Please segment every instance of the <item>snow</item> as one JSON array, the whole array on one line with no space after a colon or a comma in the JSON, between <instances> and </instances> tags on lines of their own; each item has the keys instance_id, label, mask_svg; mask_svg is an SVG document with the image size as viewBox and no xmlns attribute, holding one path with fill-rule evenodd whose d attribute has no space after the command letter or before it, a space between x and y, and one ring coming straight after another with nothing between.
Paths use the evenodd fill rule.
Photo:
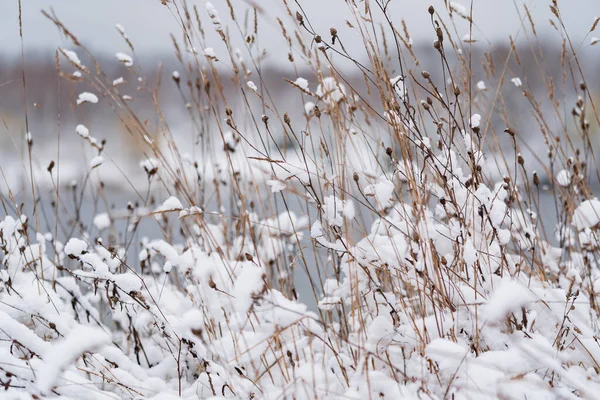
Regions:
<instances>
[{"instance_id":1,"label":"snow","mask_svg":"<svg viewBox=\"0 0 600 400\"><path fill-rule=\"evenodd\" d=\"M206 2L206 9L208 14L211 18L215 18L218 17L218 13L215 8L213 4L210 2Z\"/></svg>"},{"instance_id":2,"label":"snow","mask_svg":"<svg viewBox=\"0 0 600 400\"><path fill-rule=\"evenodd\" d=\"M76 133L80 136L85 139L89 138L89 129L84 125L80 124L76 126Z\"/></svg>"},{"instance_id":3,"label":"snow","mask_svg":"<svg viewBox=\"0 0 600 400\"><path fill-rule=\"evenodd\" d=\"M400 100L404 100L406 95L407 95L407 91L405 87L403 78L402 76L398 76L389 80L396 94Z\"/></svg>"},{"instance_id":4,"label":"snow","mask_svg":"<svg viewBox=\"0 0 600 400\"><path fill-rule=\"evenodd\" d=\"M236 298L235 307L239 312L247 312L253 303L253 297L257 294L261 292L264 286L263 277L264 274L261 268L253 264L246 263L243 267L236 280L233 288L233 292Z\"/></svg>"},{"instance_id":5,"label":"snow","mask_svg":"<svg viewBox=\"0 0 600 400\"><path fill-rule=\"evenodd\" d=\"M581 203L575 210L573 214L573 222L576 228L580 231L586 228L592 228L596 226L600 223L600 201L596 199L591 200L587 200Z\"/></svg>"},{"instance_id":6,"label":"snow","mask_svg":"<svg viewBox=\"0 0 600 400\"><path fill-rule=\"evenodd\" d=\"M344 217L350 220L354 219L355 213L354 203L350 199L342 200L334 196L328 196L324 198L323 209L325 217L330 224L336 226L342 226L344 221Z\"/></svg>"},{"instance_id":7,"label":"snow","mask_svg":"<svg viewBox=\"0 0 600 400\"><path fill-rule=\"evenodd\" d=\"M216 59L216 54L213 48L209 47L204 49L204 55L209 58L214 59Z\"/></svg>"},{"instance_id":8,"label":"snow","mask_svg":"<svg viewBox=\"0 0 600 400\"><path fill-rule=\"evenodd\" d=\"M484 81L478 81L476 85L477 89L481 91L483 91L487 89L486 85Z\"/></svg>"},{"instance_id":9,"label":"snow","mask_svg":"<svg viewBox=\"0 0 600 400\"><path fill-rule=\"evenodd\" d=\"M37 385L42 393L48 393L53 386L58 383L61 373L70 366L83 354L110 343L110 338L102 329L83 326L79 326L71 330L67 336L63 340L55 342L49 349L44 356L44 363L39 369L37 373Z\"/></svg>"},{"instance_id":10,"label":"snow","mask_svg":"<svg viewBox=\"0 0 600 400\"><path fill-rule=\"evenodd\" d=\"M473 38L472 33L473 32L469 32L465 34L464 34L461 39L464 42L469 43L473 43L477 41L477 40Z\"/></svg>"},{"instance_id":11,"label":"snow","mask_svg":"<svg viewBox=\"0 0 600 400\"><path fill-rule=\"evenodd\" d=\"M75 238L71 238L67 243L64 249L64 252L69 255L79 256L80 255L86 251L88 247L86 242L82 240Z\"/></svg>"},{"instance_id":12,"label":"snow","mask_svg":"<svg viewBox=\"0 0 600 400\"><path fill-rule=\"evenodd\" d=\"M168 261L164 263L163 270L166 273L170 273L172 269L173 266L172 266L171 262Z\"/></svg>"},{"instance_id":13,"label":"snow","mask_svg":"<svg viewBox=\"0 0 600 400\"><path fill-rule=\"evenodd\" d=\"M100 166L104 162L104 158L101 156L95 156L90 162L90 169L93 169Z\"/></svg>"},{"instance_id":14,"label":"snow","mask_svg":"<svg viewBox=\"0 0 600 400\"><path fill-rule=\"evenodd\" d=\"M100 231L109 228L111 225L111 221L109 216L108 213L101 213L99 214L98 214L94 217L93 222L94 226Z\"/></svg>"},{"instance_id":15,"label":"snow","mask_svg":"<svg viewBox=\"0 0 600 400\"><path fill-rule=\"evenodd\" d=\"M74 64L78 67L83 68L83 67L79 58L77 54L73 51L62 48L61 50L62 52L69 61Z\"/></svg>"},{"instance_id":16,"label":"snow","mask_svg":"<svg viewBox=\"0 0 600 400\"><path fill-rule=\"evenodd\" d=\"M510 279L506 279L501 282L498 287L496 287L493 295L484 307L484 313L488 322L500 323L509 313L520 311L528 302L536 300L527 287L520 283Z\"/></svg>"},{"instance_id":17,"label":"snow","mask_svg":"<svg viewBox=\"0 0 600 400\"><path fill-rule=\"evenodd\" d=\"M473 114L470 121L470 126L473 128L479 127L480 126L481 116L478 114Z\"/></svg>"},{"instance_id":18,"label":"snow","mask_svg":"<svg viewBox=\"0 0 600 400\"><path fill-rule=\"evenodd\" d=\"M478 258L477 251L473 244L472 238L468 238L464 246L463 251L463 256L465 261L469 267L473 267Z\"/></svg>"},{"instance_id":19,"label":"snow","mask_svg":"<svg viewBox=\"0 0 600 400\"><path fill-rule=\"evenodd\" d=\"M562 169L557 175L556 178L557 183L561 186L566 187L570 185L571 183L572 178L571 173L567 170Z\"/></svg>"},{"instance_id":20,"label":"snow","mask_svg":"<svg viewBox=\"0 0 600 400\"><path fill-rule=\"evenodd\" d=\"M522 86L522 82L520 78L519 77L515 77L511 79L511 81L516 87L520 87Z\"/></svg>"},{"instance_id":21,"label":"snow","mask_svg":"<svg viewBox=\"0 0 600 400\"><path fill-rule=\"evenodd\" d=\"M198 215L203 214L203 210L199 207L195 206L193 206L188 209L184 209L180 211L178 218L183 218L192 215Z\"/></svg>"},{"instance_id":22,"label":"snow","mask_svg":"<svg viewBox=\"0 0 600 400\"><path fill-rule=\"evenodd\" d=\"M300 88L305 91L309 91L308 81L306 79L299 77L294 81L294 84Z\"/></svg>"},{"instance_id":23,"label":"snow","mask_svg":"<svg viewBox=\"0 0 600 400\"><path fill-rule=\"evenodd\" d=\"M125 35L125 29L121 24L117 23L118 24L115 24L116 29L122 34Z\"/></svg>"},{"instance_id":24,"label":"snow","mask_svg":"<svg viewBox=\"0 0 600 400\"><path fill-rule=\"evenodd\" d=\"M332 77L326 77L318 86L316 91L316 95L322 98L329 106L333 106L340 102L346 95L346 90L344 85L338 82Z\"/></svg>"},{"instance_id":25,"label":"snow","mask_svg":"<svg viewBox=\"0 0 600 400\"><path fill-rule=\"evenodd\" d=\"M258 90L256 85L255 85L253 81L249 81L248 80L247 85L252 91L256 92Z\"/></svg>"},{"instance_id":26,"label":"snow","mask_svg":"<svg viewBox=\"0 0 600 400\"><path fill-rule=\"evenodd\" d=\"M86 102L92 103L94 104L98 102L98 98L95 94L88 92L84 92L79 94L77 101L77 105L79 105Z\"/></svg>"},{"instance_id":27,"label":"snow","mask_svg":"<svg viewBox=\"0 0 600 400\"><path fill-rule=\"evenodd\" d=\"M314 103L309 101L310 102L306 102L304 106L305 112L308 115L310 115L314 109L315 108L315 104Z\"/></svg>"},{"instance_id":28,"label":"snow","mask_svg":"<svg viewBox=\"0 0 600 400\"><path fill-rule=\"evenodd\" d=\"M450 2L450 8L455 12L461 16L466 18L469 17L469 12L465 6L456 2Z\"/></svg>"},{"instance_id":29,"label":"snow","mask_svg":"<svg viewBox=\"0 0 600 400\"><path fill-rule=\"evenodd\" d=\"M124 78L122 77L120 77L118 78L114 80L113 80L112 84L113 86L117 86L123 84L124 82Z\"/></svg>"},{"instance_id":30,"label":"snow","mask_svg":"<svg viewBox=\"0 0 600 400\"><path fill-rule=\"evenodd\" d=\"M183 209L183 207L181 203L176 197L172 196L166 200L153 212L158 213L172 211L178 211Z\"/></svg>"},{"instance_id":31,"label":"snow","mask_svg":"<svg viewBox=\"0 0 600 400\"><path fill-rule=\"evenodd\" d=\"M271 192L274 193L280 192L286 189L286 184L283 182L278 180L267 180L267 185L271 188Z\"/></svg>"},{"instance_id":32,"label":"snow","mask_svg":"<svg viewBox=\"0 0 600 400\"><path fill-rule=\"evenodd\" d=\"M391 181L383 177L378 180L377 184L368 185L364 190L364 194L368 196L374 196L376 200L380 207L387 207L391 202L394 190L394 185Z\"/></svg>"},{"instance_id":33,"label":"snow","mask_svg":"<svg viewBox=\"0 0 600 400\"><path fill-rule=\"evenodd\" d=\"M159 166L159 161L153 158L149 158L145 160L144 160L139 163L140 167L144 169L147 173L158 170Z\"/></svg>"},{"instance_id":34,"label":"snow","mask_svg":"<svg viewBox=\"0 0 600 400\"><path fill-rule=\"evenodd\" d=\"M318 305L319 309L326 311L328 311L332 310L337 306L342 304L341 298L338 296L333 296L329 297L325 297L319 301Z\"/></svg>"},{"instance_id":35,"label":"snow","mask_svg":"<svg viewBox=\"0 0 600 400\"><path fill-rule=\"evenodd\" d=\"M118 60L126 66L128 67L132 67L133 65L133 58L129 55L125 53L121 52L117 52L115 56L116 56Z\"/></svg>"}]
</instances>

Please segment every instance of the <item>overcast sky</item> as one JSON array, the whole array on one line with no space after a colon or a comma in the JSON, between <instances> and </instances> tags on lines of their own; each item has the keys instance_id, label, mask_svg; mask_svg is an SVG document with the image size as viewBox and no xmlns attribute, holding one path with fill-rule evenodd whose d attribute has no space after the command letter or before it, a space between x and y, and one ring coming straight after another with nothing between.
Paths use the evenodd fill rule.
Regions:
<instances>
[{"instance_id":1,"label":"overcast sky","mask_svg":"<svg viewBox=\"0 0 600 400\"><path fill-rule=\"evenodd\" d=\"M169 51L171 45L169 33L179 33L176 19L167 7L161 4L161 0L22 0L25 44L26 50L38 52L52 50L59 46L71 47L58 33L57 29L41 15L40 10L53 8L58 17L89 47L96 51L112 53L126 49L115 28L116 23L123 25L140 53ZM473 0L473 15L479 31L474 38L493 40L505 39L509 35L522 37L518 13L523 11L521 0ZM405 19L415 43L421 40L434 41L427 8L430 3L443 13L444 5L443 0L391 0L390 13L395 22ZM345 19L352 19L344 0L299 0L315 27L325 35L331 26L335 26L344 38ZM596 15L600 15L600 0L561 0L560 4L567 28L577 43L589 44L589 38L584 39ZM281 0L232 0L239 15L248 7L248 2L256 2L263 10L261 45L272 50L281 44L281 35L273 17L285 15ZM3 55L16 54L20 51L18 21L18 0L0 0L0 35L3 44L0 51ZM532 12L538 31L546 35L553 35L548 19L552 17L549 8L550 0L529 0L525 2ZM224 21L228 20L228 8L225 0L212 0ZM189 0L188 4L198 4L207 22L204 0ZM459 32L461 36L469 30L464 21L459 21ZM287 52L279 52L279 61L283 61ZM461 4L468 7L470 2L462 0ZM600 28L592 36L600 36ZM295 10L294 0L288 0Z\"/></svg>"}]
</instances>

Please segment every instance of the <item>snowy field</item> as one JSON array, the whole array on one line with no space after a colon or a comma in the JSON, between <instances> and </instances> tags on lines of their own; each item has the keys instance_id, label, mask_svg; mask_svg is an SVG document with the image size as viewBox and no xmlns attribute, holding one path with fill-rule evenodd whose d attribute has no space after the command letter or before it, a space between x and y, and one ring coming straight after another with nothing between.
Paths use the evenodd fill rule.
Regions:
<instances>
[{"instance_id":1,"label":"snowy field","mask_svg":"<svg viewBox=\"0 0 600 400\"><path fill-rule=\"evenodd\" d=\"M600 130L600 79L597 74L600 30L600 8L592 1L512 4L513 11L487 0L404 6L393 0L337 1L337 8L310 0L194 2L166 0L135 12L128 4L115 14L113 1L66 10L60 2L38 0L11 5L13 29L5 68L0 69L0 262L0 399L137 399L596 399L600 390L600 264L600 169L596 160ZM84 24L90 12L110 25L112 40L100 23Z\"/></svg>"}]
</instances>

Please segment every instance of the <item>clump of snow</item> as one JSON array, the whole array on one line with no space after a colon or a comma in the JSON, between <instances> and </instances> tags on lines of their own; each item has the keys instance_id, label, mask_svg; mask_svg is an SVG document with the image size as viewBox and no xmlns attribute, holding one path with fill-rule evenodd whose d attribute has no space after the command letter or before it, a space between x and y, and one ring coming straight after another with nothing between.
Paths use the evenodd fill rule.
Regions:
<instances>
[{"instance_id":1,"label":"clump of snow","mask_svg":"<svg viewBox=\"0 0 600 400\"><path fill-rule=\"evenodd\" d=\"M153 212L158 213L170 211L178 211L183 209L183 207L180 201L175 196L171 196L166 200L161 205Z\"/></svg>"},{"instance_id":2,"label":"clump of snow","mask_svg":"<svg viewBox=\"0 0 600 400\"><path fill-rule=\"evenodd\" d=\"M204 55L208 58L212 59L216 59L216 54L213 48L209 47L204 49Z\"/></svg>"},{"instance_id":3,"label":"clump of snow","mask_svg":"<svg viewBox=\"0 0 600 400\"><path fill-rule=\"evenodd\" d=\"M120 77L118 78L114 80L113 80L112 84L113 86L117 86L123 84L124 82L124 78L122 77Z\"/></svg>"},{"instance_id":4,"label":"clump of snow","mask_svg":"<svg viewBox=\"0 0 600 400\"><path fill-rule=\"evenodd\" d=\"M511 79L511 81L516 87L520 87L522 86L522 82L520 78L519 77L515 77Z\"/></svg>"},{"instance_id":5,"label":"clump of snow","mask_svg":"<svg viewBox=\"0 0 600 400\"><path fill-rule=\"evenodd\" d=\"M77 105L79 105L86 102L92 103L94 104L98 102L98 98L95 94L88 92L84 92L79 94L77 101Z\"/></svg>"},{"instance_id":6,"label":"clump of snow","mask_svg":"<svg viewBox=\"0 0 600 400\"><path fill-rule=\"evenodd\" d=\"M116 55L117 59L126 66L128 67L132 67L133 65L133 58L129 55L125 53L121 52L117 52Z\"/></svg>"},{"instance_id":7,"label":"clump of snow","mask_svg":"<svg viewBox=\"0 0 600 400\"><path fill-rule=\"evenodd\" d=\"M173 267L171 263L172 262L166 261L163 267L163 271L166 273L170 273Z\"/></svg>"},{"instance_id":8,"label":"clump of snow","mask_svg":"<svg viewBox=\"0 0 600 400\"><path fill-rule=\"evenodd\" d=\"M211 2L207 2L206 5L206 9L208 14L212 21L214 27L217 32L222 32L221 21L219 17L218 13L214 6Z\"/></svg>"},{"instance_id":9,"label":"clump of snow","mask_svg":"<svg viewBox=\"0 0 600 400\"><path fill-rule=\"evenodd\" d=\"M478 90L483 91L487 89L485 82L480 80L480 81L477 82L476 86Z\"/></svg>"},{"instance_id":10,"label":"clump of snow","mask_svg":"<svg viewBox=\"0 0 600 400\"><path fill-rule=\"evenodd\" d=\"M306 79L299 77L294 81L294 84L300 88L305 91L309 91L308 81Z\"/></svg>"},{"instance_id":11,"label":"clump of snow","mask_svg":"<svg viewBox=\"0 0 600 400\"><path fill-rule=\"evenodd\" d=\"M85 241L75 238L71 238L67 243L64 249L64 252L69 255L78 256L87 251L87 244Z\"/></svg>"},{"instance_id":12,"label":"clump of snow","mask_svg":"<svg viewBox=\"0 0 600 400\"><path fill-rule=\"evenodd\" d=\"M526 286L520 283L510 279L505 279L496 287L492 296L486 304L484 313L487 318L487 321L496 323L501 321L510 313L519 311L529 302L534 300L534 297Z\"/></svg>"},{"instance_id":13,"label":"clump of snow","mask_svg":"<svg viewBox=\"0 0 600 400\"><path fill-rule=\"evenodd\" d=\"M81 124L80 124L76 126L76 133L80 136L85 139L89 138L89 130L85 125Z\"/></svg>"},{"instance_id":14,"label":"clump of snow","mask_svg":"<svg viewBox=\"0 0 600 400\"><path fill-rule=\"evenodd\" d=\"M126 36L125 28L120 24L118 23L116 24L115 25L116 28L121 34Z\"/></svg>"},{"instance_id":15,"label":"clump of snow","mask_svg":"<svg viewBox=\"0 0 600 400\"><path fill-rule=\"evenodd\" d=\"M355 215L355 211L354 204L351 199L342 200L337 197L333 196L328 196L324 198L323 209L325 217L330 224L336 226L342 226L344 217L348 218L349 220L353 219Z\"/></svg>"},{"instance_id":16,"label":"clump of snow","mask_svg":"<svg viewBox=\"0 0 600 400\"><path fill-rule=\"evenodd\" d=\"M188 217L186 216L195 215L199 215L203 213L203 211L200 207L194 206L193 206L188 209L184 209L180 211L179 216L179 218Z\"/></svg>"},{"instance_id":17,"label":"clump of snow","mask_svg":"<svg viewBox=\"0 0 600 400\"><path fill-rule=\"evenodd\" d=\"M477 250L476 249L473 244L472 238L468 238L464 246L463 251L463 256L465 261L469 267L473 267L478 258Z\"/></svg>"},{"instance_id":18,"label":"clump of snow","mask_svg":"<svg viewBox=\"0 0 600 400\"><path fill-rule=\"evenodd\" d=\"M72 365L78 358L86 352L88 352L110 343L110 337L103 329L84 326L77 326L62 340L55 343L49 349L44 356L44 363L39 369L36 375L38 387L42 393L48 392L57 382L60 378L61 373L68 367Z\"/></svg>"},{"instance_id":19,"label":"clump of snow","mask_svg":"<svg viewBox=\"0 0 600 400\"><path fill-rule=\"evenodd\" d=\"M472 128L476 128L480 126L481 116L478 114L473 114L473 115L470 120L470 125Z\"/></svg>"},{"instance_id":20,"label":"clump of snow","mask_svg":"<svg viewBox=\"0 0 600 400\"><path fill-rule=\"evenodd\" d=\"M455 12L462 17L467 18L469 17L469 12L466 7L459 3L455 2L450 2L450 6L451 10Z\"/></svg>"},{"instance_id":21,"label":"clump of snow","mask_svg":"<svg viewBox=\"0 0 600 400\"><path fill-rule=\"evenodd\" d=\"M73 51L62 48L61 51L70 62L78 67L83 69L83 66L77 54Z\"/></svg>"},{"instance_id":22,"label":"clump of snow","mask_svg":"<svg viewBox=\"0 0 600 400\"><path fill-rule=\"evenodd\" d=\"M407 89L406 89L404 84L404 80L402 76L398 76L389 80L396 94L400 100L404 100L407 94Z\"/></svg>"},{"instance_id":23,"label":"clump of snow","mask_svg":"<svg viewBox=\"0 0 600 400\"><path fill-rule=\"evenodd\" d=\"M473 38L473 33L471 32L467 32L469 33L464 34L461 40L466 43L475 43L477 40Z\"/></svg>"},{"instance_id":24,"label":"clump of snow","mask_svg":"<svg viewBox=\"0 0 600 400\"><path fill-rule=\"evenodd\" d=\"M316 95L320 97L330 106L334 106L346 97L346 90L344 85L338 82L335 78L331 77L327 77L323 79L322 83L317 86Z\"/></svg>"},{"instance_id":25,"label":"clump of snow","mask_svg":"<svg viewBox=\"0 0 600 400\"><path fill-rule=\"evenodd\" d=\"M155 174L159 167L159 162L157 159L153 158L149 158L145 160L144 160L139 163L140 167L144 169L147 174Z\"/></svg>"},{"instance_id":26,"label":"clump of snow","mask_svg":"<svg viewBox=\"0 0 600 400\"><path fill-rule=\"evenodd\" d=\"M249 81L248 80L247 85L252 91L256 92L258 89L256 85L255 85L253 81Z\"/></svg>"},{"instance_id":27,"label":"clump of snow","mask_svg":"<svg viewBox=\"0 0 600 400\"><path fill-rule=\"evenodd\" d=\"M591 200L587 200L581 203L575 210L573 214L573 223L578 230L582 230L586 228L592 228L597 226L600 222L600 201L596 199Z\"/></svg>"},{"instance_id":28,"label":"clump of snow","mask_svg":"<svg viewBox=\"0 0 600 400\"><path fill-rule=\"evenodd\" d=\"M310 115L314 109L315 108L315 104L314 103L309 101L310 102L306 102L304 106L305 112L308 115Z\"/></svg>"},{"instance_id":29,"label":"clump of snow","mask_svg":"<svg viewBox=\"0 0 600 400\"><path fill-rule=\"evenodd\" d=\"M570 185L571 183L572 178L571 173L567 170L563 169L557 174L556 179L557 183L561 186L566 187Z\"/></svg>"},{"instance_id":30,"label":"clump of snow","mask_svg":"<svg viewBox=\"0 0 600 400\"><path fill-rule=\"evenodd\" d=\"M101 156L95 156L90 162L90 169L93 169L99 167L104 162L104 158Z\"/></svg>"},{"instance_id":31,"label":"clump of snow","mask_svg":"<svg viewBox=\"0 0 600 400\"><path fill-rule=\"evenodd\" d=\"M94 217L93 222L94 226L100 231L109 228L111 225L111 221L109 216L108 213L101 213L99 214L98 214Z\"/></svg>"},{"instance_id":32,"label":"clump of snow","mask_svg":"<svg viewBox=\"0 0 600 400\"><path fill-rule=\"evenodd\" d=\"M373 196L379 205L379 206L384 208L388 206L391 202L394 191L394 185L391 181L386 178L382 177L378 181L377 183L367 186L364 190L364 194L368 196Z\"/></svg>"},{"instance_id":33,"label":"clump of snow","mask_svg":"<svg viewBox=\"0 0 600 400\"><path fill-rule=\"evenodd\" d=\"M269 185L272 193L276 193L285 190L286 186L287 185L283 182L278 180L268 180L267 183L267 185Z\"/></svg>"}]
</instances>

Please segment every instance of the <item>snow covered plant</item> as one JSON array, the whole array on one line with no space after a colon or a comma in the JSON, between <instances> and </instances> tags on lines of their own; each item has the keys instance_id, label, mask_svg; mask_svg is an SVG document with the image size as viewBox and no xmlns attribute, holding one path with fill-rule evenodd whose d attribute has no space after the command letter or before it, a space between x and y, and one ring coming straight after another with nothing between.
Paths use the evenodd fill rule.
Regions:
<instances>
[{"instance_id":1,"label":"snow covered plant","mask_svg":"<svg viewBox=\"0 0 600 400\"><path fill-rule=\"evenodd\" d=\"M72 111L112 110L135 141L140 159L113 171L118 150L91 118L80 117L71 133L88 155L84 177L63 188L64 157L42 169L50 184L43 187L37 170L27 171L27 188L1 196L5 214L0 220L0 389L15 398L130 399L501 399L595 398L600 391L600 264L600 205L591 121L600 120L578 63L578 53L562 48L562 70L555 75L537 62L542 49L530 15L526 33L536 39L523 48L513 44L498 64L494 47L485 48L481 68L476 67L478 40L454 40L457 31L472 31L476 15L467 7L452 1L443 12L429 7L434 44L419 52L403 21L400 28L386 1L359 2L349 8L345 26L317 33L304 9L283 1L286 12L279 20L284 57L291 65L273 85L263 66L270 49L257 49L263 10L243 14L237 7L207 3L204 12L178 0L162 2L185 32L173 38L178 70L166 73L178 98L183 100L179 113L162 112L159 92L142 73L144 63L121 25L116 26L129 50L110 54L122 75L112 76L56 17L47 15L72 43L56 52L65 85L78 85ZM35 165L38 137L26 134L28 165ZM553 2L553 26L562 26L560 8ZM515 67L527 63L527 50L534 55L517 79ZM126 192L127 207L110 207ZM12 195L31 190L29 203ZM147 94L153 107L136 107ZM240 14L250 15L243 24L235 19ZM559 43L571 43L563 31ZM278 102L275 91L290 101ZM241 31L241 42L229 35ZM429 50L434 57L416 58Z\"/></svg>"}]
</instances>

